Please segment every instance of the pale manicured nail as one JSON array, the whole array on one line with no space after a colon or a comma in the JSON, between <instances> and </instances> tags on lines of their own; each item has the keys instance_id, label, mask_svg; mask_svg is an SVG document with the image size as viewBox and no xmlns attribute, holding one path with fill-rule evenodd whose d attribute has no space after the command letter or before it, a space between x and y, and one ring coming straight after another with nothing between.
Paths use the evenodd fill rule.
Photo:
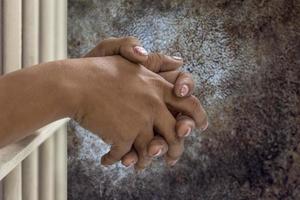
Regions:
<instances>
[{"instance_id":1,"label":"pale manicured nail","mask_svg":"<svg viewBox=\"0 0 300 200\"><path fill-rule=\"evenodd\" d=\"M127 165L125 165L126 167L130 167L134 165L136 163L133 161L131 162Z\"/></svg>"},{"instance_id":2,"label":"pale manicured nail","mask_svg":"<svg viewBox=\"0 0 300 200\"><path fill-rule=\"evenodd\" d=\"M177 162L179 160L173 160L175 161L170 161L169 164L170 166L174 166Z\"/></svg>"},{"instance_id":3,"label":"pale manicured nail","mask_svg":"<svg viewBox=\"0 0 300 200\"><path fill-rule=\"evenodd\" d=\"M208 120L206 124L202 129L202 131L205 131L208 127L209 125Z\"/></svg>"},{"instance_id":4,"label":"pale manicured nail","mask_svg":"<svg viewBox=\"0 0 300 200\"><path fill-rule=\"evenodd\" d=\"M190 135L192 129L190 128L192 127L189 127L183 136L186 137Z\"/></svg>"},{"instance_id":5,"label":"pale manicured nail","mask_svg":"<svg viewBox=\"0 0 300 200\"><path fill-rule=\"evenodd\" d=\"M160 150L155 154L154 153L153 157L156 157L160 155L162 151L162 149L158 149Z\"/></svg>"},{"instance_id":6,"label":"pale manicured nail","mask_svg":"<svg viewBox=\"0 0 300 200\"><path fill-rule=\"evenodd\" d=\"M180 90L180 95L183 97L187 95L189 91L189 87L187 85L183 85Z\"/></svg>"},{"instance_id":7,"label":"pale manicured nail","mask_svg":"<svg viewBox=\"0 0 300 200\"><path fill-rule=\"evenodd\" d=\"M149 55L148 54L148 53L143 47L139 46L135 46L134 49L134 51L140 55L145 56Z\"/></svg>"},{"instance_id":8,"label":"pale manicured nail","mask_svg":"<svg viewBox=\"0 0 300 200\"><path fill-rule=\"evenodd\" d=\"M182 58L177 56L173 56L172 55L173 59L178 60L182 60Z\"/></svg>"}]
</instances>

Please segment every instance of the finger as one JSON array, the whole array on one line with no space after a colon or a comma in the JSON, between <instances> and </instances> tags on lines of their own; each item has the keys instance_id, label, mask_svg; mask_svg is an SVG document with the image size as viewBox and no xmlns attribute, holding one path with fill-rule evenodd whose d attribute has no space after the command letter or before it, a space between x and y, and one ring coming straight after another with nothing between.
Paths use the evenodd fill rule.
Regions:
<instances>
[{"instance_id":1,"label":"finger","mask_svg":"<svg viewBox=\"0 0 300 200\"><path fill-rule=\"evenodd\" d=\"M112 145L110 151L101 158L101 164L104 165L111 165L119 161L124 155L130 151L132 144L133 143L127 143L125 144L118 144Z\"/></svg>"},{"instance_id":2,"label":"finger","mask_svg":"<svg viewBox=\"0 0 300 200\"><path fill-rule=\"evenodd\" d=\"M183 115L177 115L179 116L175 119L177 120L176 125L176 132L178 137L183 138L189 136L191 132L195 127L195 123L190 117Z\"/></svg>"},{"instance_id":3,"label":"finger","mask_svg":"<svg viewBox=\"0 0 300 200\"><path fill-rule=\"evenodd\" d=\"M164 158L165 158L166 163L170 166L174 166L178 161L182 155L184 150L184 139L179 139L180 151L181 151L179 155L178 153L178 156L174 157L169 156L169 154L165 154Z\"/></svg>"},{"instance_id":4,"label":"finger","mask_svg":"<svg viewBox=\"0 0 300 200\"><path fill-rule=\"evenodd\" d=\"M162 136L163 136L168 145L168 150L166 156L168 162L174 161L178 160L181 155L183 151L183 142L177 137L175 129L176 121L175 119L166 107L167 106L162 106L162 107L159 114L155 120L154 122L155 130Z\"/></svg>"},{"instance_id":5,"label":"finger","mask_svg":"<svg viewBox=\"0 0 300 200\"><path fill-rule=\"evenodd\" d=\"M150 53L148 56L147 60L141 63L144 66L148 69L152 71L157 73L159 72L172 71L177 69L183 65L183 61L181 58L177 57L173 57L169 56L159 53Z\"/></svg>"},{"instance_id":6,"label":"finger","mask_svg":"<svg viewBox=\"0 0 300 200\"><path fill-rule=\"evenodd\" d=\"M115 55L116 52L118 56L119 54L119 49L118 51L119 45L118 41L119 42L118 38L112 37L110 37L103 40L95 47L84 56L85 57L99 57Z\"/></svg>"},{"instance_id":7,"label":"finger","mask_svg":"<svg viewBox=\"0 0 300 200\"><path fill-rule=\"evenodd\" d=\"M172 86L173 85L169 84L166 89L164 95L165 93L165 101L170 108L169 109L175 110L190 117L195 121L196 127L201 129L203 131L207 128L208 124L207 115L199 100L194 96L190 96L185 98L179 98L175 96L172 92Z\"/></svg>"},{"instance_id":8,"label":"finger","mask_svg":"<svg viewBox=\"0 0 300 200\"><path fill-rule=\"evenodd\" d=\"M176 96L181 97L189 96L193 93L195 86L195 84L192 78L191 74L185 72L177 71L171 71L169 72L163 72L159 73L164 79L173 84L174 84L174 92Z\"/></svg>"},{"instance_id":9,"label":"finger","mask_svg":"<svg viewBox=\"0 0 300 200\"><path fill-rule=\"evenodd\" d=\"M142 47L140 42L136 37L128 36L130 37L114 38L109 38L104 40L100 43L84 57L99 57L116 55L120 55L129 60L136 63L141 63L146 61L148 56L148 52Z\"/></svg>"},{"instance_id":10,"label":"finger","mask_svg":"<svg viewBox=\"0 0 300 200\"><path fill-rule=\"evenodd\" d=\"M138 161L138 157L137 153L133 147L130 151L131 152L126 153L122 158L121 161L124 166L128 167L133 165Z\"/></svg>"},{"instance_id":11,"label":"finger","mask_svg":"<svg viewBox=\"0 0 300 200\"><path fill-rule=\"evenodd\" d=\"M134 147L137 152L138 156L138 160L136 164L135 163L135 168L139 170L146 168L151 162L151 158L148 154L147 150L150 143L154 136L153 131L149 131L146 133L141 133L136 139L134 143Z\"/></svg>"},{"instance_id":12,"label":"finger","mask_svg":"<svg viewBox=\"0 0 300 200\"><path fill-rule=\"evenodd\" d=\"M151 141L148 147L148 155L152 157L157 157L165 154L168 150L168 145L166 141L161 136L157 135L156 135Z\"/></svg>"}]
</instances>

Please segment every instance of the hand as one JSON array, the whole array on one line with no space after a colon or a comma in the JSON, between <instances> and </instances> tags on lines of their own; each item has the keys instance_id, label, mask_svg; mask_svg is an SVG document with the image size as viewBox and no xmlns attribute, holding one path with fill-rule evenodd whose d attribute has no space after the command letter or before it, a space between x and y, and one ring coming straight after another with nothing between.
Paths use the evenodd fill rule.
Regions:
<instances>
[{"instance_id":1,"label":"hand","mask_svg":"<svg viewBox=\"0 0 300 200\"><path fill-rule=\"evenodd\" d=\"M189 73L177 71L177 70L183 63L181 58L168 56L158 53L148 53L141 45L138 39L134 37L126 37L122 38L110 38L104 40L88 53L85 57L95 57L117 55L121 55L125 58L134 62L142 64L147 68L157 73L174 85L174 94L180 97L190 96L194 88L194 83ZM148 158L142 158L138 159L138 156L134 148L122 158L122 162L126 167L136 163L138 168L143 168L150 163L150 158L163 155L168 149L167 144L163 138L157 135L153 141L152 140L148 148ZM176 129L177 136L183 140L183 138L188 136L194 127L194 121L190 118L186 116L181 116L177 118ZM180 157L173 159L166 158L168 164L174 165ZM208 124L202 129L204 130L207 128Z\"/></svg>"},{"instance_id":2,"label":"hand","mask_svg":"<svg viewBox=\"0 0 300 200\"><path fill-rule=\"evenodd\" d=\"M143 67L132 63L118 56L111 57L80 59L70 60L69 63L72 67L69 74L76 74L70 77L76 77L76 81L70 81L70 84L81 98L79 109L76 115L76 120L84 127L99 135L106 142L112 144L111 151L102 158L102 162L106 164L112 164L122 158L130 149L133 144L140 157L148 157L147 146L154 137L154 130L164 137L169 146L168 157L175 158L182 154L183 145L176 136L175 131L175 125L176 121L168 109L177 111L192 117L198 127L203 127L206 123L206 116L199 101L193 96L182 99L175 96L172 92L173 85L169 83L159 76Z\"/></svg>"}]
</instances>

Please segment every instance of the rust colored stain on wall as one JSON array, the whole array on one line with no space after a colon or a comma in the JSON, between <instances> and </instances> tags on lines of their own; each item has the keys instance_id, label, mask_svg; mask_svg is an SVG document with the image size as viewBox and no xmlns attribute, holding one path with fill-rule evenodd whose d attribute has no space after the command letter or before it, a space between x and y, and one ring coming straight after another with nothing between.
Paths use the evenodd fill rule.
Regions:
<instances>
[{"instance_id":1,"label":"rust colored stain on wall","mask_svg":"<svg viewBox=\"0 0 300 200\"><path fill-rule=\"evenodd\" d=\"M185 63L184 70L192 73L197 85L195 93L203 103L209 115L210 127L205 133L195 133L186 142L186 149L182 158L174 168L166 168L161 160L156 160L149 169L136 175L133 170L117 165L107 168L100 166L100 157L109 149L102 141L73 122L69 126L68 168L69 172L69 184L68 195L69 199L276 199L300 199L300 30L300 0L218 0L214 1L202 0L156 0L152 1L114 0L109 1L101 0L69 0L68 38L69 46L69 57L80 57L100 40L109 36L120 36L133 35L139 37L146 49L184 57Z\"/></svg>"}]
</instances>

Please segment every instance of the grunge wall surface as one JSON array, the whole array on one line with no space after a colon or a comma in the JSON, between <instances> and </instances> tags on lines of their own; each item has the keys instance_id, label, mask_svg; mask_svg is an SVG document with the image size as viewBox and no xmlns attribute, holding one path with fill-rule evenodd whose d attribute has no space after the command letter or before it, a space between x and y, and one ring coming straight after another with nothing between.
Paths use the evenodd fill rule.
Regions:
<instances>
[{"instance_id":1,"label":"grunge wall surface","mask_svg":"<svg viewBox=\"0 0 300 200\"><path fill-rule=\"evenodd\" d=\"M158 51L171 55L183 56L185 63L184 70L192 73L197 85L195 93L203 103L209 115L210 126L208 130L200 135L196 133L186 141L186 149L184 155L174 168L166 168L161 160L155 161L149 169L137 174L133 170L117 165L107 168L100 166L100 157L109 149L101 140L81 128L74 122L69 124L68 169L68 196L70 200L91 199L170 199L174 200L191 199L215 200L226 199L300 199L300 0L167 0L109 0L69 0L68 35L69 57L80 57L104 37L135 35L142 41L145 48L150 51Z\"/></svg>"}]
</instances>

